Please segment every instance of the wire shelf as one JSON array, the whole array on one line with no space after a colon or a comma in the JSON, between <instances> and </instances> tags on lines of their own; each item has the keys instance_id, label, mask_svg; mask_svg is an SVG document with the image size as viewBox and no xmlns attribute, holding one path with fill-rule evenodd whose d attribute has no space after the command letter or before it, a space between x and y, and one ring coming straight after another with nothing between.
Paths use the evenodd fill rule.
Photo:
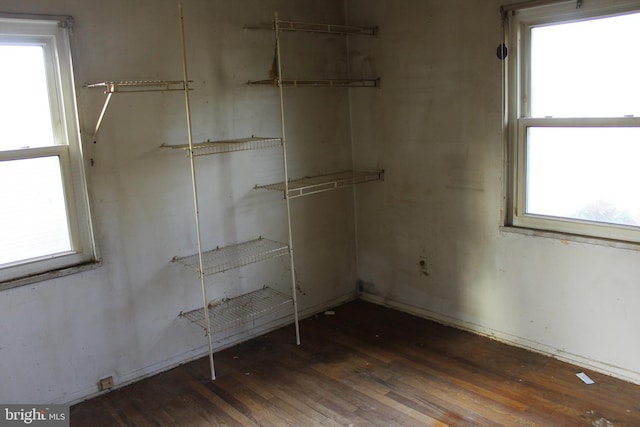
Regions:
<instances>
[{"instance_id":1,"label":"wire shelf","mask_svg":"<svg viewBox=\"0 0 640 427\"><path fill-rule=\"evenodd\" d=\"M207 155L241 151L254 150L278 147L282 145L282 138L258 137L253 137L239 139L214 141L208 140L200 143L192 144L192 154L194 157ZM187 157L189 156L189 144L174 145L164 144L160 148L181 149L186 151Z\"/></svg>"},{"instance_id":2,"label":"wire shelf","mask_svg":"<svg viewBox=\"0 0 640 427\"><path fill-rule=\"evenodd\" d=\"M191 90L187 85L192 80L129 80L125 81L109 81L85 84L86 88L99 88L103 89L106 96L103 106L94 129L93 138L95 144L97 136L106 112L113 94L118 93L160 92L173 91L182 91Z\"/></svg>"},{"instance_id":3,"label":"wire shelf","mask_svg":"<svg viewBox=\"0 0 640 427\"><path fill-rule=\"evenodd\" d=\"M208 308L209 316L209 325L212 333L226 330L252 322L260 318L271 314L275 314L290 308L293 304L293 299L289 296L274 289L269 287L264 288L230 299L225 300L216 304L209 304ZM200 326L206 330L206 323L204 309L200 308L192 311L179 313L181 316Z\"/></svg>"},{"instance_id":4,"label":"wire shelf","mask_svg":"<svg viewBox=\"0 0 640 427\"><path fill-rule=\"evenodd\" d=\"M379 87L380 78L374 79L321 79L313 80L291 79L286 79L282 80L282 86L285 87L342 87L340 88L349 87ZM278 86L278 80L270 79L264 80L248 81L247 85L263 85Z\"/></svg>"},{"instance_id":5,"label":"wire shelf","mask_svg":"<svg viewBox=\"0 0 640 427\"><path fill-rule=\"evenodd\" d=\"M162 91L184 91L186 87L185 80L129 80L127 81L110 81L86 84L86 88L100 88L104 89L104 93L116 93L139 92Z\"/></svg>"},{"instance_id":6,"label":"wire shelf","mask_svg":"<svg viewBox=\"0 0 640 427\"><path fill-rule=\"evenodd\" d=\"M202 253L203 265L203 275L209 275L223 272L250 264L263 261L285 255L289 254L289 248L286 244L260 237L260 238L250 241L219 248ZM179 258L174 258L173 260L198 271L200 270L199 256L196 254L190 256Z\"/></svg>"},{"instance_id":7,"label":"wire shelf","mask_svg":"<svg viewBox=\"0 0 640 427\"><path fill-rule=\"evenodd\" d=\"M350 34L359 35L377 35L377 27L368 27L347 25L325 24L300 22L284 20L278 20L278 26L281 31L291 31L333 34L346 35ZM244 26L244 28L247 29L274 30L274 26L273 22L266 22L257 24Z\"/></svg>"},{"instance_id":8,"label":"wire shelf","mask_svg":"<svg viewBox=\"0 0 640 427\"><path fill-rule=\"evenodd\" d=\"M384 170L379 171L346 171L330 174L303 178L289 181L288 186L288 198L294 198L304 196L351 186L358 184L384 179ZM255 189L261 189L285 192L285 183L281 182L264 185L256 185Z\"/></svg>"}]
</instances>

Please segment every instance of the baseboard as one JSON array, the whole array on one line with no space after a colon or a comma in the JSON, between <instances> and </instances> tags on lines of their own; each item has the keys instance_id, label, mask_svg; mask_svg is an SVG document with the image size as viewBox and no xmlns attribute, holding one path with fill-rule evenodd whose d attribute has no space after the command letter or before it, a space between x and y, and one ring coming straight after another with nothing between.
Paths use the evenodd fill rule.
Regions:
<instances>
[{"instance_id":1,"label":"baseboard","mask_svg":"<svg viewBox=\"0 0 640 427\"><path fill-rule=\"evenodd\" d=\"M362 293L359 299L398 310L445 325L453 327L496 340L500 342L529 350L555 358L559 360L595 371L629 382L640 385L640 373L599 361L594 360L521 337L517 336L445 315L366 293Z\"/></svg>"},{"instance_id":2,"label":"baseboard","mask_svg":"<svg viewBox=\"0 0 640 427\"><path fill-rule=\"evenodd\" d=\"M208 355L208 346L203 338L203 345L159 362L131 372L119 375L118 382L112 389L105 391L96 391L96 385L65 396L54 403L73 405L82 401L87 400L126 386L141 380L169 370L186 363L199 359ZM250 333L243 333L229 336L215 344L214 352L220 351L256 337L263 335L293 323L291 316L287 316L254 328ZM357 292L353 292L305 309L298 312L300 320L313 316L326 310L356 299L358 298ZM301 330L301 341L304 341L304 331Z\"/></svg>"}]
</instances>

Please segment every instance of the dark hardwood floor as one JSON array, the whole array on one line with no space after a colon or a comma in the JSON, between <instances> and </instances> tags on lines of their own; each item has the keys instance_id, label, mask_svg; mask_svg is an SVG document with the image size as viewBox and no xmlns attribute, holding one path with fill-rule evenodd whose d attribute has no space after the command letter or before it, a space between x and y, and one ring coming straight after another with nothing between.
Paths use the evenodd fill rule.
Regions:
<instances>
[{"instance_id":1,"label":"dark hardwood floor","mask_svg":"<svg viewBox=\"0 0 640 427\"><path fill-rule=\"evenodd\" d=\"M416 426L640 426L640 387L521 349L362 301L355 301L336 308L335 315L319 315L301 322L302 345L295 346L293 327L287 327L215 354L217 380L209 380L208 359L204 358L71 407L71 426L204 426L217 425L262 426L333 426L337 425ZM583 371L596 381L588 386L575 376Z\"/></svg>"}]
</instances>

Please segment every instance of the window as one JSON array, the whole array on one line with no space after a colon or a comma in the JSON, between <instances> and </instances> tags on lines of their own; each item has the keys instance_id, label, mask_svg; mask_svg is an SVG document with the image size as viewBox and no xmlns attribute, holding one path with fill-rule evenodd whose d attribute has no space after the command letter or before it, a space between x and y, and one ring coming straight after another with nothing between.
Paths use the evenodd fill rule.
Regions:
<instances>
[{"instance_id":1,"label":"window","mask_svg":"<svg viewBox=\"0 0 640 427\"><path fill-rule=\"evenodd\" d=\"M637 49L640 44L640 5L638 1L622 0L602 0L574 1L531 2L529 7L516 7L507 11L506 26L509 52L506 74L508 145L510 169L509 210L508 224L512 226L628 241L640 241L640 78L640 56Z\"/></svg>"},{"instance_id":2,"label":"window","mask_svg":"<svg viewBox=\"0 0 640 427\"><path fill-rule=\"evenodd\" d=\"M75 99L68 30L70 19L0 17L0 129L0 283L89 262L95 256L84 173Z\"/></svg>"}]
</instances>

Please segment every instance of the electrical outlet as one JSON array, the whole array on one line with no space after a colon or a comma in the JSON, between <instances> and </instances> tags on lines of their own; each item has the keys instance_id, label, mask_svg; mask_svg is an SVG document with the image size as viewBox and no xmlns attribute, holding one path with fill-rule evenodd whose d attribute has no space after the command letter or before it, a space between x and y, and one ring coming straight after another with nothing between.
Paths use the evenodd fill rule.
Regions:
<instances>
[{"instance_id":1,"label":"electrical outlet","mask_svg":"<svg viewBox=\"0 0 640 427\"><path fill-rule=\"evenodd\" d=\"M99 390L102 391L107 390L114 387L113 376L110 376L99 380Z\"/></svg>"}]
</instances>

